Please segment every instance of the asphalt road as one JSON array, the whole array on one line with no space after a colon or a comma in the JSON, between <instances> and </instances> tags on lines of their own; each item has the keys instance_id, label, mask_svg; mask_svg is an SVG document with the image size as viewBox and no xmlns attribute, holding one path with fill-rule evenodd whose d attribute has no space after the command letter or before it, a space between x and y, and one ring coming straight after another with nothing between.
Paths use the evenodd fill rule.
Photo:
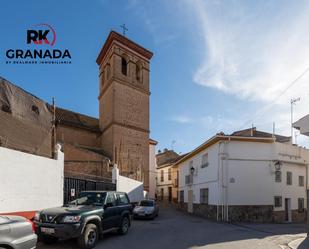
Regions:
<instances>
[{"instance_id":1,"label":"asphalt road","mask_svg":"<svg viewBox=\"0 0 309 249\"><path fill-rule=\"evenodd\" d=\"M298 231L294 234L288 234L286 231L287 226L283 225L279 226L279 233L275 233L277 226L253 226L237 225L222 223L217 223L183 213L170 208L160 210L159 217L154 220L142 220L134 221L127 235L122 236L115 233L106 234L102 240L100 240L96 248L121 249L201 249L277 249L288 248L283 245L300 236ZM52 245L38 245L38 249L73 249L77 248L77 244L74 239L67 241L62 241Z\"/></svg>"}]
</instances>

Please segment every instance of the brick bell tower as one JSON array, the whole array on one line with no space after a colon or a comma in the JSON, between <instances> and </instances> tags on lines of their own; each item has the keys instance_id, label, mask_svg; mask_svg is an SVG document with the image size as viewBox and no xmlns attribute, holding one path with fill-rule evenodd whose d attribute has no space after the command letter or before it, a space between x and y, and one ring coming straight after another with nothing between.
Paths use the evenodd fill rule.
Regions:
<instances>
[{"instance_id":1,"label":"brick bell tower","mask_svg":"<svg viewBox=\"0 0 309 249\"><path fill-rule=\"evenodd\" d=\"M106 154L117 164L122 175L144 182L144 189L149 190L149 83L149 64L153 53L144 48L115 31L111 31L96 61L99 66L99 116L100 128L102 132L101 139L102 148Z\"/></svg>"}]
</instances>

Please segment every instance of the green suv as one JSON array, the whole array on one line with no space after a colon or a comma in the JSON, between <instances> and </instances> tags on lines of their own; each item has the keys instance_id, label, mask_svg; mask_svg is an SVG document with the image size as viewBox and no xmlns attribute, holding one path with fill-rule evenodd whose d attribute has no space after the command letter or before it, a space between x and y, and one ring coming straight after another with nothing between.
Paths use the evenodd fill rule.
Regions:
<instances>
[{"instance_id":1,"label":"green suv","mask_svg":"<svg viewBox=\"0 0 309 249\"><path fill-rule=\"evenodd\" d=\"M110 191L85 191L80 193L77 199L73 200L67 205L61 207L46 209L36 213L34 221L36 228L36 232L40 240L46 243L51 243L61 239L77 238L79 246L83 248L94 248L99 238L102 234L113 230L117 230L119 234L126 234L131 224L132 206L126 193Z\"/></svg>"}]
</instances>

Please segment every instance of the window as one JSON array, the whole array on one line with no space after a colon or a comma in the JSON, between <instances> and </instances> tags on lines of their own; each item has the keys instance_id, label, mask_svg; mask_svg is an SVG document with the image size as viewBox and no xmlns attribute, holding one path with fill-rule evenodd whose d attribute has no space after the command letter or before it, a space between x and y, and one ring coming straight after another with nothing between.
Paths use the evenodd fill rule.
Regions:
<instances>
[{"instance_id":1,"label":"window","mask_svg":"<svg viewBox=\"0 0 309 249\"><path fill-rule=\"evenodd\" d=\"M202 161L201 168L204 168L208 166L209 165L208 160L208 153L206 153L202 155Z\"/></svg>"},{"instance_id":2,"label":"window","mask_svg":"<svg viewBox=\"0 0 309 249\"><path fill-rule=\"evenodd\" d=\"M280 196L275 196L274 199L274 203L275 201L274 206L277 207L282 207L282 197Z\"/></svg>"},{"instance_id":3,"label":"window","mask_svg":"<svg viewBox=\"0 0 309 249\"><path fill-rule=\"evenodd\" d=\"M169 168L168 171L168 180L171 180L172 176L171 175L171 168Z\"/></svg>"},{"instance_id":4,"label":"window","mask_svg":"<svg viewBox=\"0 0 309 249\"><path fill-rule=\"evenodd\" d=\"M203 204L208 204L208 200L209 190L208 188L203 188L205 189L200 189L200 203Z\"/></svg>"},{"instance_id":5,"label":"window","mask_svg":"<svg viewBox=\"0 0 309 249\"><path fill-rule=\"evenodd\" d=\"M277 170L276 172L275 170L275 181L277 182L281 182L282 180L282 172Z\"/></svg>"},{"instance_id":6,"label":"window","mask_svg":"<svg viewBox=\"0 0 309 249\"><path fill-rule=\"evenodd\" d=\"M1 108L2 110L3 111L8 113L12 113L12 111L9 105L3 104Z\"/></svg>"},{"instance_id":7,"label":"window","mask_svg":"<svg viewBox=\"0 0 309 249\"><path fill-rule=\"evenodd\" d=\"M141 71L142 73L141 68L142 68L139 62L138 64L137 62L136 67L136 73L135 71L136 76L136 80L140 82L141 82Z\"/></svg>"},{"instance_id":8,"label":"window","mask_svg":"<svg viewBox=\"0 0 309 249\"><path fill-rule=\"evenodd\" d=\"M140 200L139 206L150 207L151 207L155 206L155 202L152 200L142 200L141 202Z\"/></svg>"},{"instance_id":9,"label":"window","mask_svg":"<svg viewBox=\"0 0 309 249\"><path fill-rule=\"evenodd\" d=\"M116 200L114 194L115 193L108 193L105 204L112 204L110 205L115 206L116 202Z\"/></svg>"},{"instance_id":10,"label":"window","mask_svg":"<svg viewBox=\"0 0 309 249\"><path fill-rule=\"evenodd\" d=\"M32 106L31 110L37 114L38 116L39 114L39 110L37 106L33 105Z\"/></svg>"},{"instance_id":11,"label":"window","mask_svg":"<svg viewBox=\"0 0 309 249\"><path fill-rule=\"evenodd\" d=\"M299 186L304 186L304 176L299 176Z\"/></svg>"},{"instance_id":12,"label":"window","mask_svg":"<svg viewBox=\"0 0 309 249\"><path fill-rule=\"evenodd\" d=\"M123 75L127 75L127 63L126 59L122 57L121 63L122 73Z\"/></svg>"},{"instance_id":13,"label":"window","mask_svg":"<svg viewBox=\"0 0 309 249\"><path fill-rule=\"evenodd\" d=\"M287 185L292 185L292 172L287 172Z\"/></svg>"},{"instance_id":14,"label":"window","mask_svg":"<svg viewBox=\"0 0 309 249\"><path fill-rule=\"evenodd\" d=\"M117 199L118 205L124 205L129 204L129 201L126 195L127 194L121 193L117 194L119 193L115 194L117 195Z\"/></svg>"},{"instance_id":15,"label":"window","mask_svg":"<svg viewBox=\"0 0 309 249\"><path fill-rule=\"evenodd\" d=\"M304 198L298 198L298 212L304 212Z\"/></svg>"},{"instance_id":16,"label":"window","mask_svg":"<svg viewBox=\"0 0 309 249\"><path fill-rule=\"evenodd\" d=\"M161 170L161 182L165 181L164 180L164 170Z\"/></svg>"},{"instance_id":17,"label":"window","mask_svg":"<svg viewBox=\"0 0 309 249\"><path fill-rule=\"evenodd\" d=\"M183 203L184 201L184 191L182 190L180 191L179 192L179 202Z\"/></svg>"}]
</instances>

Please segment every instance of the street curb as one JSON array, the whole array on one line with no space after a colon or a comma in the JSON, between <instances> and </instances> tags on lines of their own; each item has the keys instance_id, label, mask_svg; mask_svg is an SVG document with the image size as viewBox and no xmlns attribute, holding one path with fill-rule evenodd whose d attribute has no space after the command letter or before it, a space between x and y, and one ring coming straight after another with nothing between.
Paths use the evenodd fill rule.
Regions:
<instances>
[{"instance_id":1,"label":"street curb","mask_svg":"<svg viewBox=\"0 0 309 249\"><path fill-rule=\"evenodd\" d=\"M302 241L306 239L306 237L302 237L304 238L299 238L292 241L287 244L290 249L297 249L299 245L300 245Z\"/></svg>"}]
</instances>

